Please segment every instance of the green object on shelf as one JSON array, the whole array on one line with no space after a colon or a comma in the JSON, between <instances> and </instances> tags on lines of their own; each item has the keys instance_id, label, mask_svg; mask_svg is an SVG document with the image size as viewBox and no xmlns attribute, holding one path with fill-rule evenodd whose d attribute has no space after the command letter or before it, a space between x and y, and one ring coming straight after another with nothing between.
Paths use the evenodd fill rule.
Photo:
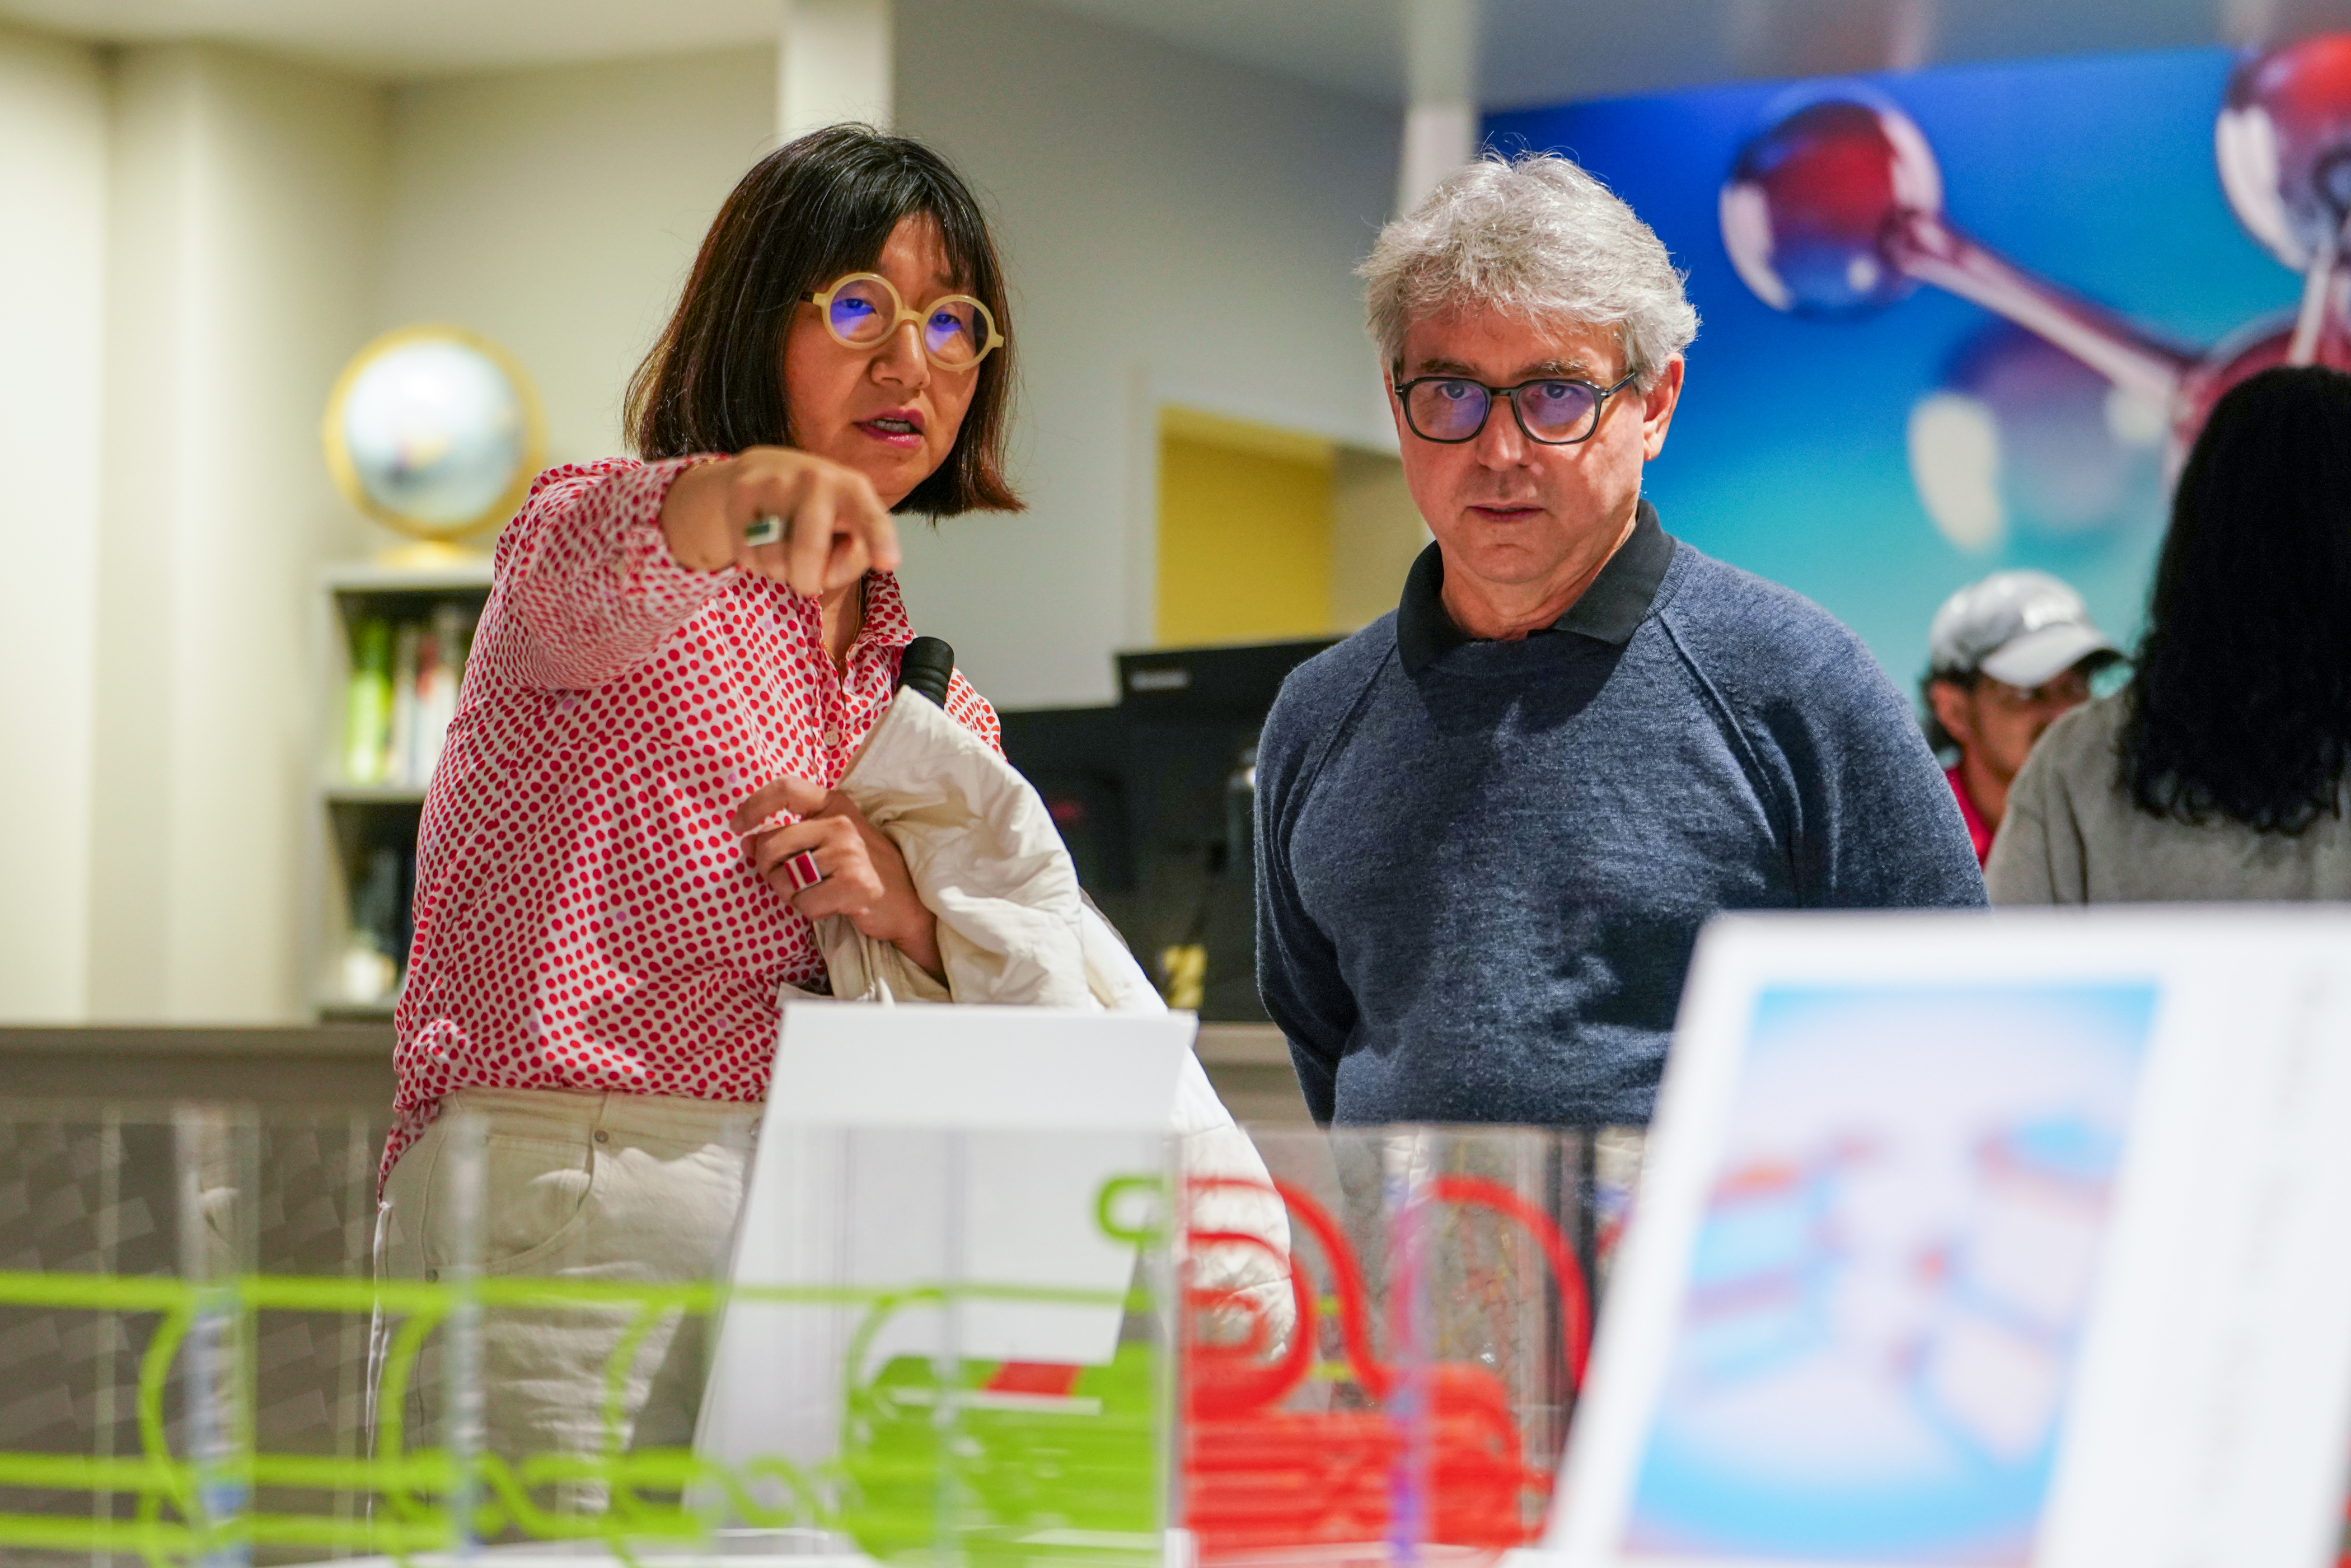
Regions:
<instances>
[{"instance_id":1,"label":"green object on shelf","mask_svg":"<svg viewBox=\"0 0 2351 1568\"><path fill-rule=\"evenodd\" d=\"M389 621L380 616L367 616L353 627L351 673L346 696L344 775L350 783L370 786L382 781L388 744L392 696L392 631Z\"/></svg>"},{"instance_id":2,"label":"green object on shelf","mask_svg":"<svg viewBox=\"0 0 2351 1568\"><path fill-rule=\"evenodd\" d=\"M938 1370L922 1356L895 1357L848 1397L839 1526L872 1556L887 1561L929 1556L942 1550L974 1563L1052 1562L1141 1568L1161 1559L1161 1450L1155 1412L1156 1361L1148 1344L1123 1343L1109 1365L1081 1368L1066 1396L990 1393L998 1363L963 1363L953 1407L941 1418Z\"/></svg>"}]
</instances>

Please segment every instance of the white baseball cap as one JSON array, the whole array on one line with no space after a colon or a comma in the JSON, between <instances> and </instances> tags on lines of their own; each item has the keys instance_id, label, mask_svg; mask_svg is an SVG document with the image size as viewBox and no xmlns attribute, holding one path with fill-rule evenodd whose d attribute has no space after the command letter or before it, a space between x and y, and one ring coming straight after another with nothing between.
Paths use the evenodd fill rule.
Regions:
<instances>
[{"instance_id":1,"label":"white baseball cap","mask_svg":"<svg viewBox=\"0 0 2351 1568\"><path fill-rule=\"evenodd\" d=\"M2120 651L2091 621L2083 596L2058 578L2036 570L2016 570L1996 573L1951 595L1938 611L1929 628L1930 665L1933 675L1964 677L1977 673L2015 687L2034 688L2096 653L2119 656Z\"/></svg>"}]
</instances>

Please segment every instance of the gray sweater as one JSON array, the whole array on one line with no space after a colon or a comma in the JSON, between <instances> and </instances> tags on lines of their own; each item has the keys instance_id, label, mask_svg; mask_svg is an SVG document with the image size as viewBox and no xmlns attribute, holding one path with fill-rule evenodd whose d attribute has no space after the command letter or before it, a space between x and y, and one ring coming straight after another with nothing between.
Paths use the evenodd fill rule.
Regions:
<instances>
[{"instance_id":1,"label":"gray sweater","mask_svg":"<svg viewBox=\"0 0 2351 1568\"><path fill-rule=\"evenodd\" d=\"M2118 695L2085 706L2057 721L2041 737L2016 779L1985 872L1992 897L2001 905L2198 900L2351 900L2351 786L2332 815L2323 815L2301 835L2264 834L2223 817L2193 825L2140 811L2120 784L2117 746L2126 700Z\"/></svg>"},{"instance_id":2,"label":"gray sweater","mask_svg":"<svg viewBox=\"0 0 2351 1568\"><path fill-rule=\"evenodd\" d=\"M1855 637L1812 602L1673 541L1645 502L1635 534L1555 626L1507 643L1466 639L1441 609L1442 562L1434 546L1413 567L1399 610L1292 673L1265 724L1259 754L1259 977L1265 1006L1287 1036L1308 1104L1318 1122L1492 1122L1583 1125L1646 1122L1698 926L1725 909L1980 906L1984 891L1956 803L1907 707Z\"/></svg>"}]
</instances>

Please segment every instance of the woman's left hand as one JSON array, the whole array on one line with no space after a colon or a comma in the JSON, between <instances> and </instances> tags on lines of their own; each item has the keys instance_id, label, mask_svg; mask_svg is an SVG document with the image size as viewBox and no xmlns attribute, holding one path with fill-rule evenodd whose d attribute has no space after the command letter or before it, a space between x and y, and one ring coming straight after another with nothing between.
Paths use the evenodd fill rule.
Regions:
<instances>
[{"instance_id":1,"label":"woman's left hand","mask_svg":"<svg viewBox=\"0 0 2351 1568\"><path fill-rule=\"evenodd\" d=\"M729 826L739 834L780 810L799 817L799 821L758 832L745 843L759 876L808 918L841 915L869 938L892 943L934 977L944 973L937 947L935 917L919 898L903 857L894 843L870 824L848 796L789 774L762 788L737 806ZM823 880L801 888L794 883L786 862L805 852L811 856Z\"/></svg>"}]
</instances>

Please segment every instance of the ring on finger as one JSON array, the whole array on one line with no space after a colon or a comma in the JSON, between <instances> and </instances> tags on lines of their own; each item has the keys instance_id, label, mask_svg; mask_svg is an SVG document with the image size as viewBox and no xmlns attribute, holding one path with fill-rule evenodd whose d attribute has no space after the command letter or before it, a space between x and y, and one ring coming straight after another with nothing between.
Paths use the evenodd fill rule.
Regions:
<instances>
[{"instance_id":1,"label":"ring on finger","mask_svg":"<svg viewBox=\"0 0 2351 1568\"><path fill-rule=\"evenodd\" d=\"M819 867L812 852L801 851L787 858L782 864L796 891L804 891L824 880L824 874Z\"/></svg>"},{"instance_id":2,"label":"ring on finger","mask_svg":"<svg viewBox=\"0 0 2351 1568\"><path fill-rule=\"evenodd\" d=\"M744 537L746 544L754 547L776 544L783 536L783 519L776 514L762 513L756 516L745 528Z\"/></svg>"}]
</instances>

